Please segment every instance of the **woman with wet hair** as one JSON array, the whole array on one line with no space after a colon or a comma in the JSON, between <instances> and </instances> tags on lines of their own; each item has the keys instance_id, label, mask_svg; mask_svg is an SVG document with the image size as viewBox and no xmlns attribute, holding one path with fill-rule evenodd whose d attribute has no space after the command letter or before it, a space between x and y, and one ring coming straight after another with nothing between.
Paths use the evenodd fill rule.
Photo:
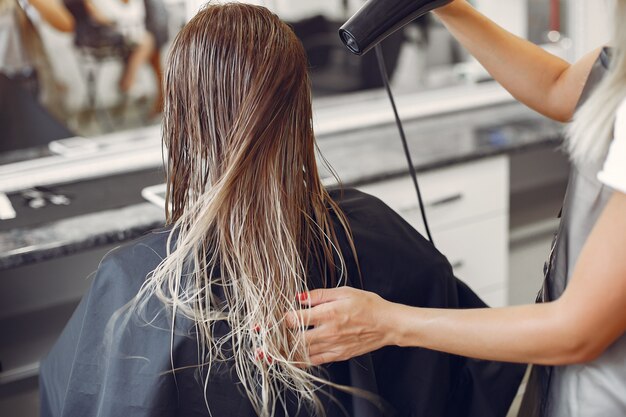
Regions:
<instances>
[{"instance_id":1,"label":"woman with wet hair","mask_svg":"<svg viewBox=\"0 0 626 417\"><path fill-rule=\"evenodd\" d=\"M285 316L296 311L310 289L352 285L409 305L448 308L485 306L467 287L453 277L449 263L433 246L379 200L352 189L325 190L319 177L312 123L311 95L305 51L289 26L263 7L235 4L205 6L180 32L172 47L166 71L163 135L167 159L167 227L108 254L98 268L93 284L42 366L40 379L42 416L270 416L343 415L505 416L525 367L480 361L419 349L386 348L353 360L322 367L312 367L302 335L304 326L286 322Z\"/></svg>"}]
</instances>

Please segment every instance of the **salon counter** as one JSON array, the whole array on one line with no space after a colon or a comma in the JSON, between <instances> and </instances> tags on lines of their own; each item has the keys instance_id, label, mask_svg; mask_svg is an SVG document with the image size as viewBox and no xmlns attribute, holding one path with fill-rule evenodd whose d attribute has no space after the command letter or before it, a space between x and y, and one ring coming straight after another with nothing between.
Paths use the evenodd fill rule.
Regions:
<instances>
[{"instance_id":1,"label":"salon counter","mask_svg":"<svg viewBox=\"0 0 626 417\"><path fill-rule=\"evenodd\" d=\"M0 194L5 193L17 213L16 219L0 221L0 330L13 338L0 341L0 405L19 386L33 396L27 402L36 403L36 378L40 358L47 352L91 282L88 277L108 250L162 226L164 222L163 209L141 197L143 188L164 183L158 128L127 133L133 137L141 137L135 148L74 155L68 159L54 157L42 158L42 170L29 168L30 160L18 170L0 169ZM458 109L444 115L424 114L424 109L404 115L404 125L415 166L419 173L430 223L438 249L447 256L457 275L463 278L488 304L496 306L516 301L510 294L523 294L522 301L528 301L540 281L540 266L555 227L553 222L559 207L567 160L556 151L561 141L561 126L542 117L519 104L510 100L474 109ZM387 107L376 109L380 102L387 106L384 98L377 103L360 103L361 122L353 115L334 117L329 112L355 110L354 106L318 108L316 134L320 151L346 187L357 187L380 198L423 233L422 224L398 132ZM70 205L47 204L39 209L30 207L33 191L66 197ZM326 185L335 185L336 181L320 160L321 175ZM522 222L508 207L520 206L514 199L525 203ZM539 204L533 198L543 198L547 195L555 201L552 205ZM545 192L528 194L526 190L541 189L546 183L551 186ZM108 146L117 139L109 137L102 140ZM481 245L470 244L478 235ZM519 283L531 288L523 293Z\"/></svg>"},{"instance_id":2,"label":"salon counter","mask_svg":"<svg viewBox=\"0 0 626 417\"><path fill-rule=\"evenodd\" d=\"M143 187L163 183L163 173L158 169L153 167L116 175L48 186L70 197L72 203L64 210L56 208L31 214L27 220L21 217L18 209L17 219L0 221L0 269L8 269L62 257L94 249L123 243L162 225L164 221L162 209L142 199L140 191ZM561 141L561 126L544 118L514 101L473 110L466 110L438 116L434 115L411 120L406 114L405 128L415 166L419 173L498 155L520 153L536 149L556 149ZM321 153L334 169L345 186L359 186L405 176L408 170L396 126L387 120L377 125L360 128L354 120L347 120L337 129L316 127L318 142ZM23 198L18 191L7 193L16 209L25 205ZM325 183L332 184L335 180L322 168Z\"/></svg>"}]
</instances>

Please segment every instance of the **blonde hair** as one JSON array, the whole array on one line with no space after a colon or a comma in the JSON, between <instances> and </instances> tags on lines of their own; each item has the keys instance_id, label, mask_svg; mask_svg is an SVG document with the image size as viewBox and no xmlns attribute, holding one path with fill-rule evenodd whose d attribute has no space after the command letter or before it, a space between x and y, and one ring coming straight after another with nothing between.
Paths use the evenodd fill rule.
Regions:
<instances>
[{"instance_id":1,"label":"blonde hair","mask_svg":"<svg viewBox=\"0 0 626 417\"><path fill-rule=\"evenodd\" d=\"M323 415L323 407L318 395L320 384L328 382L307 365L306 349L301 329L289 329L283 322L286 313L298 309L297 295L307 291L307 277L312 269L318 270L327 286L346 280L346 266L335 231L333 217L338 219L339 231L346 236L355 257L354 248L346 218L321 183L315 159L316 147L313 133L311 99L305 51L292 30L275 15L263 7L236 3L207 5L179 33L172 46L165 78L165 103L163 135L167 158L167 220L173 227L168 239L167 256L146 280L137 298L141 308L154 295L173 310L173 316L184 315L196 324L201 359L208 368L206 384L211 376L210 367L220 361L233 361L237 377L259 416L272 416L279 403L286 407L283 396L288 390L318 413ZM230 329L223 335L217 334L216 327L222 321Z\"/></svg>"},{"instance_id":2,"label":"blonde hair","mask_svg":"<svg viewBox=\"0 0 626 417\"><path fill-rule=\"evenodd\" d=\"M605 156L613 136L616 111L626 96L626 23L626 0L616 0L614 24L614 38L615 46L611 62L611 68L594 92L576 113L573 122L568 128L568 140L567 144L572 160L579 163L600 162Z\"/></svg>"}]
</instances>

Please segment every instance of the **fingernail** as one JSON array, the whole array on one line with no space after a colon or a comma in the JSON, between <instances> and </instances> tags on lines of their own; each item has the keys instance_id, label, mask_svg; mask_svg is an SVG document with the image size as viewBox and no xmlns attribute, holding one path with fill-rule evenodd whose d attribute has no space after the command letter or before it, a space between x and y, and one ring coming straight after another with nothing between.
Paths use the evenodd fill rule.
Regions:
<instances>
[{"instance_id":1,"label":"fingernail","mask_svg":"<svg viewBox=\"0 0 626 417\"><path fill-rule=\"evenodd\" d=\"M304 292L298 294L298 300L301 302L303 302L307 300L308 298L308 293Z\"/></svg>"},{"instance_id":2,"label":"fingernail","mask_svg":"<svg viewBox=\"0 0 626 417\"><path fill-rule=\"evenodd\" d=\"M261 329L261 326L257 324L257 326L256 324L253 328L253 330L255 333L259 333Z\"/></svg>"},{"instance_id":3,"label":"fingernail","mask_svg":"<svg viewBox=\"0 0 626 417\"><path fill-rule=\"evenodd\" d=\"M257 349L256 352L255 357L256 355L256 360L260 361L264 359L265 356L264 353L261 349Z\"/></svg>"}]
</instances>

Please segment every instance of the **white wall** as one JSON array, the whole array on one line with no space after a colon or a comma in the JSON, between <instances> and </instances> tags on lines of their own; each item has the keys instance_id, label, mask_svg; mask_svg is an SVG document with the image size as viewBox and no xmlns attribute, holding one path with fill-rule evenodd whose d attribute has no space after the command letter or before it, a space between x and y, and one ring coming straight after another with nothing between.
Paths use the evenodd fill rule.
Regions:
<instances>
[{"instance_id":1,"label":"white wall","mask_svg":"<svg viewBox=\"0 0 626 417\"><path fill-rule=\"evenodd\" d=\"M519 36L527 38L527 21L528 9L526 0L475 0L473 2L477 8L490 18L506 29Z\"/></svg>"},{"instance_id":2,"label":"white wall","mask_svg":"<svg viewBox=\"0 0 626 417\"><path fill-rule=\"evenodd\" d=\"M611 1L605 0L568 0L570 4L569 7L569 34L573 41L573 55L576 60L588 52L609 42L611 37Z\"/></svg>"}]
</instances>

